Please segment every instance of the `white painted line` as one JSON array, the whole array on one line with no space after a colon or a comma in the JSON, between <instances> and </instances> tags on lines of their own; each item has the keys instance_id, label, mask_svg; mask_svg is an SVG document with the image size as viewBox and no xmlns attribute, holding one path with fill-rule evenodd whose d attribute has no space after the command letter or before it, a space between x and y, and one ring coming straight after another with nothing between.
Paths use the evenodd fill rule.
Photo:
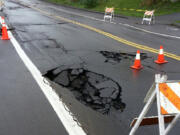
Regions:
<instances>
[{"instance_id":1,"label":"white painted line","mask_svg":"<svg viewBox=\"0 0 180 135\"><path fill-rule=\"evenodd\" d=\"M55 91L50 85L46 79L45 79L37 68L32 62L23 50L19 44L10 31L8 31L9 36L12 43L17 52L24 63L34 78L44 94L53 108L57 115L60 120L64 126L69 135L86 135L86 134L80 126L74 121L72 116L70 115L68 111L66 111L63 104L58 95ZM43 82L46 81L47 83Z\"/></svg>"},{"instance_id":2,"label":"white painted line","mask_svg":"<svg viewBox=\"0 0 180 135\"><path fill-rule=\"evenodd\" d=\"M114 24L118 24L115 22L110 22L110 23Z\"/></svg>"},{"instance_id":3,"label":"white painted line","mask_svg":"<svg viewBox=\"0 0 180 135\"><path fill-rule=\"evenodd\" d=\"M180 39L180 37L176 36L169 35L167 34L163 34L150 31L140 28L127 24L119 23L119 24L124 26L133 28L144 32L157 35L167 37L173 38ZM55 7L49 6L50 8L54 8L55 9L69 14L73 14L74 15L83 17L98 21L102 21L100 22L105 21L94 17L88 16L82 14L76 13L61 9ZM115 22L110 22L110 23L114 24L118 24Z\"/></svg>"},{"instance_id":4,"label":"white painted line","mask_svg":"<svg viewBox=\"0 0 180 135\"><path fill-rule=\"evenodd\" d=\"M180 37L166 34L159 33L150 31L140 28L127 24L121 23L119 23L119 24L124 26L133 28L144 32L156 35L167 37L173 38L180 39ZM50 6L47 7L49 7L60 11L66 13L74 15L83 17L98 21L105 22L104 19L99 19L94 17L88 16L82 14L76 13L69 11L54 7ZM112 24L118 24L115 22L109 22Z\"/></svg>"},{"instance_id":5,"label":"white painted line","mask_svg":"<svg viewBox=\"0 0 180 135\"><path fill-rule=\"evenodd\" d=\"M180 39L180 37L176 36L169 35L165 34L158 33L150 31L140 28L127 24L119 23L119 24L124 26L133 28L144 32L157 35L167 37L173 38Z\"/></svg>"}]
</instances>

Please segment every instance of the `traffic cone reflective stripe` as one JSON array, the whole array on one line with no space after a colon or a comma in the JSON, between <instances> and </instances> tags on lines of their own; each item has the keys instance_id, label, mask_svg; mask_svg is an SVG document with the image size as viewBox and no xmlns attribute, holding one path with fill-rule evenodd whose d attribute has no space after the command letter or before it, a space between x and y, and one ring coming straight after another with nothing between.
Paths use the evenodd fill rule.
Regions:
<instances>
[{"instance_id":1,"label":"traffic cone reflective stripe","mask_svg":"<svg viewBox=\"0 0 180 135\"><path fill-rule=\"evenodd\" d=\"M163 64L169 62L167 61L166 61L164 57L163 46L160 46L160 48L157 60L154 62L158 64Z\"/></svg>"},{"instance_id":2,"label":"traffic cone reflective stripe","mask_svg":"<svg viewBox=\"0 0 180 135\"><path fill-rule=\"evenodd\" d=\"M4 40L9 40L9 38L6 26L5 24L2 24L2 35L1 39Z\"/></svg>"},{"instance_id":3,"label":"traffic cone reflective stripe","mask_svg":"<svg viewBox=\"0 0 180 135\"><path fill-rule=\"evenodd\" d=\"M144 67L141 65L140 55L140 51L138 49L137 51L136 58L135 59L133 67L132 65L131 68L136 69L140 69Z\"/></svg>"},{"instance_id":4,"label":"traffic cone reflective stripe","mask_svg":"<svg viewBox=\"0 0 180 135\"><path fill-rule=\"evenodd\" d=\"M4 17L1 17L1 24L5 24L5 22Z\"/></svg>"}]
</instances>

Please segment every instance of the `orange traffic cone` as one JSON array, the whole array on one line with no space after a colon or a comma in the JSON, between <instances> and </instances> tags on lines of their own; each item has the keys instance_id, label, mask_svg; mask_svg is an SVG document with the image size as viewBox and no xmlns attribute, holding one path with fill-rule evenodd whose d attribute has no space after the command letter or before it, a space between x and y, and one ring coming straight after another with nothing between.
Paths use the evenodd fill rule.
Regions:
<instances>
[{"instance_id":1,"label":"orange traffic cone","mask_svg":"<svg viewBox=\"0 0 180 135\"><path fill-rule=\"evenodd\" d=\"M141 65L140 56L140 52L141 51L137 50L136 58L135 59L133 67L132 65L131 68L136 69L140 69L144 67Z\"/></svg>"},{"instance_id":2,"label":"orange traffic cone","mask_svg":"<svg viewBox=\"0 0 180 135\"><path fill-rule=\"evenodd\" d=\"M155 60L155 63L159 64L163 64L169 62L167 61L166 61L164 57L163 46L160 46L160 48L157 60Z\"/></svg>"},{"instance_id":3,"label":"orange traffic cone","mask_svg":"<svg viewBox=\"0 0 180 135\"><path fill-rule=\"evenodd\" d=\"M9 40L9 38L6 26L3 22L2 27L2 35L1 39L4 40Z\"/></svg>"}]
</instances>

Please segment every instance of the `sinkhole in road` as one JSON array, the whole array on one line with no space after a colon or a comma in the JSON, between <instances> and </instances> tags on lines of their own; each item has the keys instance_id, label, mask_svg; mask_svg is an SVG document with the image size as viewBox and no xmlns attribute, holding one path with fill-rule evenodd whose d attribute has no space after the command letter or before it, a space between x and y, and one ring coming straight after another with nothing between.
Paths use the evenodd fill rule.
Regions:
<instances>
[{"instance_id":1,"label":"sinkhole in road","mask_svg":"<svg viewBox=\"0 0 180 135\"><path fill-rule=\"evenodd\" d=\"M134 60L134 59L136 55L136 53L131 53L117 52L104 51L100 51L100 55L101 54L106 58L105 62L114 63L114 62L119 63L121 60L125 59ZM148 58L147 54L145 53L141 53L140 56L141 56L141 60L145 60L144 59Z\"/></svg>"},{"instance_id":2,"label":"sinkhole in road","mask_svg":"<svg viewBox=\"0 0 180 135\"><path fill-rule=\"evenodd\" d=\"M51 70L47 72L44 76L48 78L58 84L69 89L73 94L77 100L81 102L83 104L103 114L108 114L112 111L118 111L122 112L123 111L125 107L125 103L122 102L121 97L121 86L116 82L110 78L107 77L101 74L96 73L86 70L82 68L79 68L75 69L68 69L60 71L56 69Z\"/></svg>"}]
</instances>

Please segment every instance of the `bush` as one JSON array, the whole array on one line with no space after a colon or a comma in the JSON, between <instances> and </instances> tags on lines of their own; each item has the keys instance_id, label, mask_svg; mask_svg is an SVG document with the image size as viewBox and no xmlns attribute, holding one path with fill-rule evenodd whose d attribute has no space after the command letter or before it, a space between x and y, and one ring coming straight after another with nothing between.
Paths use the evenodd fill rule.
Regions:
<instances>
[{"instance_id":1,"label":"bush","mask_svg":"<svg viewBox=\"0 0 180 135\"><path fill-rule=\"evenodd\" d=\"M98 3L97 0L84 0L84 3L87 8L92 8L96 6L97 6Z\"/></svg>"}]
</instances>

